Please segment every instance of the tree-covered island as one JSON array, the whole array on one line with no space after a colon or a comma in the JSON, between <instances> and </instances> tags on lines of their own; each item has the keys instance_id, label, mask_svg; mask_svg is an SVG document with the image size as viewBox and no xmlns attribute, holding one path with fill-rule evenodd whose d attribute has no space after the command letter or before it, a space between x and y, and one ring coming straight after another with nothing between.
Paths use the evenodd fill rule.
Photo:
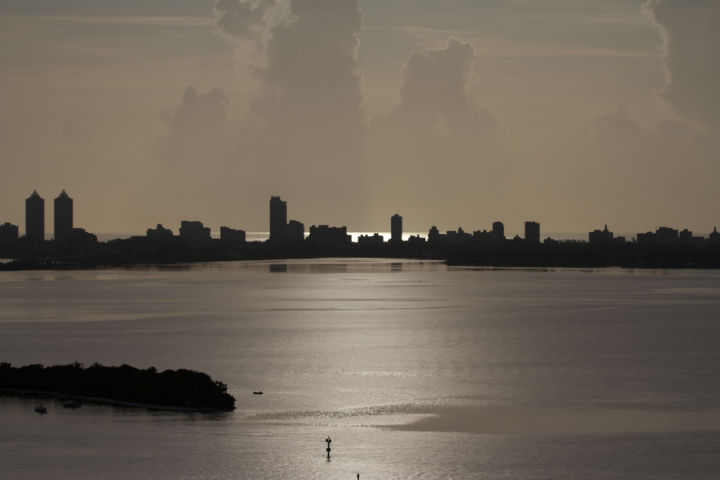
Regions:
<instances>
[{"instance_id":1,"label":"tree-covered island","mask_svg":"<svg viewBox=\"0 0 720 480\"><path fill-rule=\"evenodd\" d=\"M235 398L227 392L227 386L204 373L185 369L157 371L154 367L142 370L125 364L118 367L103 366L97 362L85 369L79 362L66 365L45 366L38 364L16 367L3 361L0 365L0 392L17 394L30 393L81 398L98 403L110 403L142 406L154 408L181 409L191 411L228 411L234 409Z\"/></svg>"}]
</instances>

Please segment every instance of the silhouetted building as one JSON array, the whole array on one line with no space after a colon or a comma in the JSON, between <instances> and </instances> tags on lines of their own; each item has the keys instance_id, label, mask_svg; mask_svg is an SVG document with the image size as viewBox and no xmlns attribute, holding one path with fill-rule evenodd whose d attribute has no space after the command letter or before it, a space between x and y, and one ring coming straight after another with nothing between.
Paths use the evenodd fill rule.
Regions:
<instances>
[{"instance_id":1,"label":"silhouetted building","mask_svg":"<svg viewBox=\"0 0 720 480\"><path fill-rule=\"evenodd\" d=\"M246 231L239 229L235 229L225 226L221 226L220 231L220 237L221 241L233 243L245 243L246 239Z\"/></svg>"},{"instance_id":2,"label":"silhouetted building","mask_svg":"<svg viewBox=\"0 0 720 480\"><path fill-rule=\"evenodd\" d=\"M270 223L269 240L272 242L281 242L285 240L286 234L287 212L287 203L281 200L279 196L271 196L269 205L270 209Z\"/></svg>"},{"instance_id":3,"label":"silhouetted building","mask_svg":"<svg viewBox=\"0 0 720 480\"><path fill-rule=\"evenodd\" d=\"M185 240L193 242L199 242L211 240L211 233L210 228L204 227L201 221L182 221L180 229L180 237Z\"/></svg>"},{"instance_id":4,"label":"silhouetted building","mask_svg":"<svg viewBox=\"0 0 720 480\"><path fill-rule=\"evenodd\" d=\"M652 245L656 244L656 234L652 232L648 232L644 233L638 233L636 239L638 246L645 246Z\"/></svg>"},{"instance_id":5,"label":"silhouetted building","mask_svg":"<svg viewBox=\"0 0 720 480\"><path fill-rule=\"evenodd\" d=\"M720 244L720 232L717 231L717 227L714 227L713 233L712 231L709 236L708 241L713 244Z\"/></svg>"},{"instance_id":6,"label":"silhouetted building","mask_svg":"<svg viewBox=\"0 0 720 480\"><path fill-rule=\"evenodd\" d=\"M74 247L79 248L86 248L91 247L97 244L97 239L96 235L88 232L82 228L72 228L70 232L66 235L65 240L66 242Z\"/></svg>"},{"instance_id":7,"label":"silhouetted building","mask_svg":"<svg viewBox=\"0 0 720 480\"><path fill-rule=\"evenodd\" d=\"M472 236L474 241L481 243L494 243L496 239L494 232L485 230L478 230L473 232Z\"/></svg>"},{"instance_id":8,"label":"silhouetted building","mask_svg":"<svg viewBox=\"0 0 720 480\"><path fill-rule=\"evenodd\" d=\"M525 241L529 243L536 244L540 244L540 224L536 222L532 221L525 221Z\"/></svg>"},{"instance_id":9,"label":"silhouetted building","mask_svg":"<svg viewBox=\"0 0 720 480\"><path fill-rule=\"evenodd\" d=\"M402 235L403 231L402 222L402 217L397 213L391 217L391 243L398 243L396 244L402 243Z\"/></svg>"},{"instance_id":10,"label":"silhouetted building","mask_svg":"<svg viewBox=\"0 0 720 480\"><path fill-rule=\"evenodd\" d=\"M442 239L441 234L440 234L438 229L436 226L432 226L429 231L428 236L428 242L431 243L439 243Z\"/></svg>"},{"instance_id":11,"label":"silhouetted building","mask_svg":"<svg viewBox=\"0 0 720 480\"><path fill-rule=\"evenodd\" d=\"M58 197L54 198L54 239L57 241L65 241L72 231L73 227L73 199L63 190Z\"/></svg>"},{"instance_id":12,"label":"silhouetted building","mask_svg":"<svg viewBox=\"0 0 720 480\"><path fill-rule=\"evenodd\" d=\"M426 239L418 235L413 235L408 238L408 239L406 243L410 248L420 248L424 247L426 243Z\"/></svg>"},{"instance_id":13,"label":"silhouetted building","mask_svg":"<svg viewBox=\"0 0 720 480\"><path fill-rule=\"evenodd\" d=\"M45 222L44 211L44 199L40 197L36 190L26 200L26 232L25 236L29 239L35 241L43 241L45 233L44 222Z\"/></svg>"},{"instance_id":14,"label":"silhouetted building","mask_svg":"<svg viewBox=\"0 0 720 480\"><path fill-rule=\"evenodd\" d=\"M349 246L351 243L351 236L347 234L347 229L345 226L341 227L330 227L327 225L322 225L316 226L314 225L310 227L309 241L321 247L340 247Z\"/></svg>"},{"instance_id":15,"label":"silhouetted building","mask_svg":"<svg viewBox=\"0 0 720 480\"><path fill-rule=\"evenodd\" d=\"M678 236L679 238L679 243L684 246L701 246L705 243L705 239L701 236L694 236L692 232L687 229L683 229L685 230L680 231Z\"/></svg>"},{"instance_id":16,"label":"silhouetted building","mask_svg":"<svg viewBox=\"0 0 720 480\"><path fill-rule=\"evenodd\" d=\"M18 226L6 222L0 226L0 245L7 246L15 244L18 240L19 234L19 230Z\"/></svg>"},{"instance_id":17,"label":"silhouetted building","mask_svg":"<svg viewBox=\"0 0 720 480\"><path fill-rule=\"evenodd\" d=\"M450 230L445 233L443 240L449 245L455 247L462 246L469 243L473 238L471 234L467 233L460 226L457 231Z\"/></svg>"},{"instance_id":18,"label":"silhouetted building","mask_svg":"<svg viewBox=\"0 0 720 480\"><path fill-rule=\"evenodd\" d=\"M503 223L499 221L495 221L492 225L492 232L496 240L501 241L505 239L504 229L504 225Z\"/></svg>"},{"instance_id":19,"label":"silhouetted building","mask_svg":"<svg viewBox=\"0 0 720 480\"><path fill-rule=\"evenodd\" d=\"M147 229L146 234L147 238L154 239L164 239L173 237L172 231L163 227L162 224L157 224L156 229Z\"/></svg>"},{"instance_id":20,"label":"silhouetted building","mask_svg":"<svg viewBox=\"0 0 720 480\"><path fill-rule=\"evenodd\" d=\"M667 227L660 227L655 231L656 237L656 242L661 245L670 246L677 245L679 238L678 230Z\"/></svg>"},{"instance_id":21,"label":"silhouetted building","mask_svg":"<svg viewBox=\"0 0 720 480\"><path fill-rule=\"evenodd\" d=\"M285 228L285 237L287 242L294 243L302 243L304 240L304 224L298 221L294 220L290 220Z\"/></svg>"},{"instance_id":22,"label":"silhouetted building","mask_svg":"<svg viewBox=\"0 0 720 480\"><path fill-rule=\"evenodd\" d=\"M384 240L383 236L376 233L372 236L368 235L362 235L358 237L358 246L362 248L379 248L383 246Z\"/></svg>"},{"instance_id":23,"label":"silhouetted building","mask_svg":"<svg viewBox=\"0 0 720 480\"><path fill-rule=\"evenodd\" d=\"M591 245L600 246L608 246L612 244L614 240L614 236L613 232L609 231L607 225L605 225L603 230L596 229L588 234L589 242Z\"/></svg>"}]
</instances>

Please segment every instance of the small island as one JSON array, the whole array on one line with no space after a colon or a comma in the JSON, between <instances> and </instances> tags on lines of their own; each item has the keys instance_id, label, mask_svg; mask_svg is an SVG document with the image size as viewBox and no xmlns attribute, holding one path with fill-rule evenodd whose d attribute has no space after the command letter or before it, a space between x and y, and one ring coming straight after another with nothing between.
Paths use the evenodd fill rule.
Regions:
<instances>
[{"instance_id":1,"label":"small island","mask_svg":"<svg viewBox=\"0 0 720 480\"><path fill-rule=\"evenodd\" d=\"M58 398L69 397L80 399L88 402L159 409L190 411L229 411L234 409L235 398L227 392L227 386L204 373L185 369L157 371L154 367L142 370L125 364L118 367L104 366L96 362L88 368L77 362L66 365L44 366L38 363L21 367L15 367L3 361L0 365L0 392L8 394L49 396Z\"/></svg>"}]
</instances>

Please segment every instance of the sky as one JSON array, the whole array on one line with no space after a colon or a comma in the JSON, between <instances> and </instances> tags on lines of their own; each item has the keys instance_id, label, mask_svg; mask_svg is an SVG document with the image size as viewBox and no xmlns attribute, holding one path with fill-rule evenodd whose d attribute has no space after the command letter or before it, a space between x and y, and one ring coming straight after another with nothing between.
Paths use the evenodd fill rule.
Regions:
<instances>
[{"instance_id":1,"label":"sky","mask_svg":"<svg viewBox=\"0 0 720 480\"><path fill-rule=\"evenodd\" d=\"M521 232L525 220L539 221L543 232L586 232L605 225L617 232L644 232L665 225L707 233L720 223L720 94L720 2L713 0L51 0L0 0L0 219L24 227L24 200L36 189L46 200L46 231L52 231L52 201L64 188L74 199L75 225L93 232L142 233L159 222L177 232L181 220L199 220L217 231L221 225L252 231L268 231L268 197L278 195L288 202L288 218L312 224L346 225L350 231L388 231L390 215L401 213L406 231L491 228L492 221L503 220L507 232Z\"/></svg>"}]
</instances>

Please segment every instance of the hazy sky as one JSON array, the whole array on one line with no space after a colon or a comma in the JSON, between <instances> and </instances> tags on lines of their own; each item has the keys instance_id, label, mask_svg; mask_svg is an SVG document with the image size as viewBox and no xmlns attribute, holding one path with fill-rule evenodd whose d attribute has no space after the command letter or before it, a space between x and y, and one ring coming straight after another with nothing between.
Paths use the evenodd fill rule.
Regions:
<instances>
[{"instance_id":1,"label":"hazy sky","mask_svg":"<svg viewBox=\"0 0 720 480\"><path fill-rule=\"evenodd\" d=\"M3 165L0 195L0 222L9 221L24 229L24 200L35 188L46 200L47 230L52 228L52 200L63 188L75 199L75 224L94 232L141 232L159 222L177 232L180 219L201 220L216 231L222 224L251 231L268 230L268 198L275 193L288 201L288 217L310 224L347 225L351 231L387 231L392 213L404 215L406 230L489 228L494 220L503 220L509 232L520 231L525 220L541 221L542 232L584 232L607 224L617 232L647 231L663 224L707 233L720 223L720 1L709 0L0 0L0 156Z\"/></svg>"}]
</instances>

